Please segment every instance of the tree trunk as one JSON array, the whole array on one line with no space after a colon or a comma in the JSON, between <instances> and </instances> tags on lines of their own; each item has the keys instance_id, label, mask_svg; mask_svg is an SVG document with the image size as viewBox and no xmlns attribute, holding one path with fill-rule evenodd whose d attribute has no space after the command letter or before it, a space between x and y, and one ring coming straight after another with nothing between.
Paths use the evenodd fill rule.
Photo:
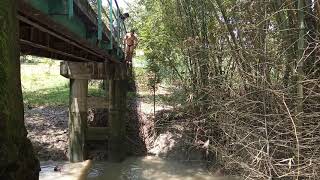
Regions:
<instances>
[{"instance_id":1,"label":"tree trunk","mask_svg":"<svg viewBox=\"0 0 320 180\"><path fill-rule=\"evenodd\" d=\"M16 5L17 5L16 1L8 0L1 0L0 3L0 179L7 180L37 180L40 168L39 167L39 163L34 154L31 142L27 138L27 132L24 123L24 115L21 86L19 61L18 22L16 17L17 9Z\"/></svg>"}]
</instances>

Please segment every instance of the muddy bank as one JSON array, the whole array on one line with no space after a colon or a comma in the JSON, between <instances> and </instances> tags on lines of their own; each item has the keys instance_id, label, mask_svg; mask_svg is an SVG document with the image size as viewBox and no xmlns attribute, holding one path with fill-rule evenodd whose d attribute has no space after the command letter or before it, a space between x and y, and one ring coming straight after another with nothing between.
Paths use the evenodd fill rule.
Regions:
<instances>
[{"instance_id":1,"label":"muddy bank","mask_svg":"<svg viewBox=\"0 0 320 180\"><path fill-rule=\"evenodd\" d=\"M146 139L146 143L148 148L148 154L170 159L189 162L197 162L205 164L206 166L210 166L215 160L215 156L208 151L208 142L202 141L198 139L191 138L190 134L194 133L194 129L192 129L187 125L188 123L183 117L179 117L172 107L168 107L164 108L161 108L156 111L156 117L146 115L146 124L144 129L147 135Z\"/></svg>"},{"instance_id":2,"label":"muddy bank","mask_svg":"<svg viewBox=\"0 0 320 180\"><path fill-rule=\"evenodd\" d=\"M63 106L51 107L45 107L41 106L30 109L25 109L25 121L26 127L28 131L28 137L31 141L39 159L42 160L67 160L67 153L68 131L68 108Z\"/></svg>"},{"instance_id":3,"label":"muddy bank","mask_svg":"<svg viewBox=\"0 0 320 180\"><path fill-rule=\"evenodd\" d=\"M25 113L25 122L29 137L33 145L38 158L44 161L51 160L56 161L67 160L68 150L68 107L64 106L50 106L30 107L26 106ZM139 105L135 98L128 100L127 127L127 134L126 138L127 150L127 155L139 156L148 154L143 138L143 136L140 132L140 121L141 117L140 112L138 109ZM93 127L108 127L108 109L88 109L88 126ZM96 160L107 160L107 141L100 141L92 142L88 142L88 147L89 151L88 158Z\"/></svg>"},{"instance_id":4,"label":"muddy bank","mask_svg":"<svg viewBox=\"0 0 320 180\"><path fill-rule=\"evenodd\" d=\"M143 95L128 100L128 111L127 134L126 141L128 149L128 156L139 156L149 154L161 157L184 161L207 161L213 159L212 155L208 153L205 142L198 146L194 146L194 139L190 139L185 133L188 131L187 127L182 125L183 121L183 117L176 117L174 114L174 107L163 104L157 104L156 109L156 116L154 117L153 102L147 101ZM41 160L55 160L53 161L67 160L68 144L68 108L64 106L59 106L55 107L37 107L25 110L25 120L27 129L29 133L28 136L31 140L35 150ZM89 126L108 126L105 120L108 116L107 110L97 109L90 109L88 116L88 122ZM104 150L108 147L106 142L98 142L94 143L90 143L89 148L91 148L89 155L90 159L103 160L107 159L107 152Z\"/></svg>"}]
</instances>

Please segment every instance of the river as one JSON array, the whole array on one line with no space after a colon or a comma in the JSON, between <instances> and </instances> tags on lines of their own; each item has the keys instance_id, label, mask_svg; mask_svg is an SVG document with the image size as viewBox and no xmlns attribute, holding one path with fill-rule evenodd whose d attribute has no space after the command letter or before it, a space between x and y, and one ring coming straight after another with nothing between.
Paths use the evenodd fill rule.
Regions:
<instances>
[{"instance_id":1,"label":"river","mask_svg":"<svg viewBox=\"0 0 320 180\"><path fill-rule=\"evenodd\" d=\"M188 165L184 163L176 161L168 160L152 156L147 156L145 157L134 157L128 158L121 163L98 162L94 162L92 167L87 178L89 180L218 180L218 178L215 178L207 172L203 170L199 164L197 163L192 164L188 163ZM77 166L64 162L56 162L51 161L47 162L42 162L41 165L40 180L66 180L73 179L69 177L72 171L76 170ZM61 172L54 172L53 170L56 165L63 167L69 170L64 170L63 168Z\"/></svg>"}]
</instances>

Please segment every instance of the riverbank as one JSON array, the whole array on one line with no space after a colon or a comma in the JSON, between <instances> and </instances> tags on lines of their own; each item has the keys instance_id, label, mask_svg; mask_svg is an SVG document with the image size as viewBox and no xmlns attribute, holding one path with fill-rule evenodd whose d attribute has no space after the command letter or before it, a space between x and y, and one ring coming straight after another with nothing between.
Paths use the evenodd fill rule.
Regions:
<instances>
[{"instance_id":1,"label":"riverbank","mask_svg":"<svg viewBox=\"0 0 320 180\"><path fill-rule=\"evenodd\" d=\"M63 105L53 106L36 106L30 107L26 106L25 111L25 122L29 137L40 160L52 160L56 161L67 160L68 126L68 107ZM128 126L130 126L130 135L139 133L140 129L140 136L144 142L139 142L137 137L127 137L131 143L131 147L137 147L131 150L133 155L141 155L146 152L141 149L142 145L137 143L146 143L146 148L150 154L161 155L165 153L166 149L165 145L167 142L163 141L163 135L160 135L161 139L157 138L154 129L155 127L153 102L150 101L149 94L145 92L142 93L130 98L128 102L129 112L129 121ZM163 104L156 104L156 114L162 111L170 110L173 107ZM89 120L94 116L90 110ZM163 94L165 90L161 90L159 95ZM102 157L94 157L92 158L103 159ZM168 142L173 139L167 138Z\"/></svg>"},{"instance_id":2,"label":"riverbank","mask_svg":"<svg viewBox=\"0 0 320 180\"><path fill-rule=\"evenodd\" d=\"M142 156L147 154L181 162L196 162L202 164L201 166L216 174L220 173L213 154L209 152L205 142L189 137L187 132L194 133L194 128L187 125L192 123L192 119L185 117L178 113L182 104L177 104L179 96L175 90L167 86L159 86L156 91L155 96L153 98L153 92L147 87L147 83L145 72L141 69L137 69L136 74L137 93L128 93L128 115L127 134L128 156ZM28 136L31 140L38 158L42 161L67 161L68 143L68 80L59 75L59 63L50 64L22 64L22 82L24 87L23 91L25 103L25 122L28 132ZM96 150L90 154L90 158L97 160L106 160L106 154L105 147L100 150ZM89 89L89 93L96 95L101 95L102 91L99 87L99 83L91 83ZM99 112L99 116L104 117L106 112L98 110L89 110L89 125L93 119L94 113ZM156 101L154 105L154 98Z\"/></svg>"},{"instance_id":3,"label":"riverbank","mask_svg":"<svg viewBox=\"0 0 320 180\"><path fill-rule=\"evenodd\" d=\"M28 131L28 137L31 141L38 158L41 160L52 160L56 161L67 160L67 154L68 132L68 108L65 106L40 106L25 110L25 124Z\"/></svg>"}]
</instances>

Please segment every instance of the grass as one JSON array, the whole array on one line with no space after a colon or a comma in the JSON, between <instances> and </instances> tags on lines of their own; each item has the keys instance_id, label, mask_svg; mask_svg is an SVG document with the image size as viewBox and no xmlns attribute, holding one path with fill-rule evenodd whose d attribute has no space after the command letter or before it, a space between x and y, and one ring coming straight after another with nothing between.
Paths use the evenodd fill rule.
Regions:
<instances>
[{"instance_id":1,"label":"grass","mask_svg":"<svg viewBox=\"0 0 320 180\"><path fill-rule=\"evenodd\" d=\"M32 107L45 106L67 106L69 102L69 79L66 78L60 75L60 62L47 59L37 58L36 61L32 59L26 63L21 63L21 73L22 89L23 93L24 103ZM152 90L148 85L148 74L145 68L141 67L135 67L134 70L136 83L139 84L139 88L140 96L145 97L147 101L153 102ZM89 90L88 92L89 96L104 96L105 92L100 87L102 81L92 80L89 83ZM157 94L156 99L157 103L167 102L177 98L177 94L173 97L163 94ZM128 93L128 98L136 97L138 95L134 93Z\"/></svg>"},{"instance_id":2,"label":"grass","mask_svg":"<svg viewBox=\"0 0 320 180\"><path fill-rule=\"evenodd\" d=\"M65 78L60 75L60 70L59 61L52 61L45 60L35 63L21 63L21 75L22 87L24 103L31 106L35 107L40 106L67 106L69 102L69 79ZM105 93L99 87L99 81L91 81L89 84L89 95L96 96L101 96Z\"/></svg>"}]
</instances>

